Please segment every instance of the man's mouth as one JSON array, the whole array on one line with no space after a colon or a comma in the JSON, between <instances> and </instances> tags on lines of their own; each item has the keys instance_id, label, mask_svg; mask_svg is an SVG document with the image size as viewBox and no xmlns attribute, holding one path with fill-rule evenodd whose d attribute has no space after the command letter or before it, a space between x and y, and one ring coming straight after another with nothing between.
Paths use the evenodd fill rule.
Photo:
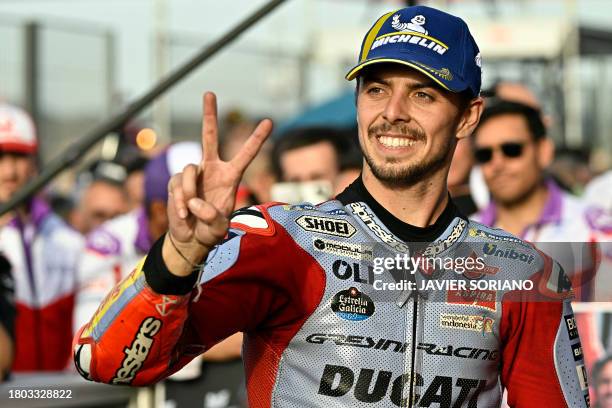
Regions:
<instances>
[{"instance_id":1,"label":"man's mouth","mask_svg":"<svg viewBox=\"0 0 612 408\"><path fill-rule=\"evenodd\" d=\"M409 147L413 146L416 142L414 139L406 137L402 137L386 136L382 135L377 137L377 139L381 144L387 148L398 148Z\"/></svg>"}]
</instances>

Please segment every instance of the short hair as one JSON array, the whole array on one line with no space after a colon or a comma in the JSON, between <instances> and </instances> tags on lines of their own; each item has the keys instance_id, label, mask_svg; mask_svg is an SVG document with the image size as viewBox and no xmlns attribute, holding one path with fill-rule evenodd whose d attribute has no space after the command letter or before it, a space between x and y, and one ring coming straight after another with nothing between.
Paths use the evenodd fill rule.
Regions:
<instances>
[{"instance_id":1,"label":"short hair","mask_svg":"<svg viewBox=\"0 0 612 408\"><path fill-rule=\"evenodd\" d=\"M475 135L481 127L488 121L496 117L507 115L516 115L522 117L525 121L531 135L534 140L538 140L543 139L546 135L546 127L542 119L542 114L540 110L521 103L502 100L491 100L487 102L487 106L484 110L481 116L480 121L474 132Z\"/></svg>"},{"instance_id":2,"label":"short hair","mask_svg":"<svg viewBox=\"0 0 612 408\"><path fill-rule=\"evenodd\" d=\"M338 169L342 169L342 153L351 150L351 141L346 131L340 129L329 127L302 127L289 130L281 135L274 145L271 156L273 171L279 179L282 179L283 173L281 163L281 156L286 152L324 142L329 142L333 147L338 160Z\"/></svg>"},{"instance_id":3,"label":"short hair","mask_svg":"<svg viewBox=\"0 0 612 408\"><path fill-rule=\"evenodd\" d=\"M592 368L591 372L591 376L593 384L596 386L597 383L601 374L601 373L607 364L612 363L612 354L607 354L609 355L606 355L595 363Z\"/></svg>"}]
</instances>

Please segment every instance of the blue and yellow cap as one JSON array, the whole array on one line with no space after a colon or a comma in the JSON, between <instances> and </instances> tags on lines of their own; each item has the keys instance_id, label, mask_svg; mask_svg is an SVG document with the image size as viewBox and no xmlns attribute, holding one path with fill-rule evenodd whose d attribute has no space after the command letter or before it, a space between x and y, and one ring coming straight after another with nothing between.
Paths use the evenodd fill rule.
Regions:
<instances>
[{"instance_id":1,"label":"blue and yellow cap","mask_svg":"<svg viewBox=\"0 0 612 408\"><path fill-rule=\"evenodd\" d=\"M367 33L362 43L358 64L347 73L346 79L351 80L357 77L362 69L375 63L399 63L417 70L430 77L443 88L455 92L461 92L469 89L474 97L479 95L481 86L481 59L479 49L466 24L462 19L444 12L425 6L413 6L385 14L377 20Z\"/></svg>"}]
</instances>

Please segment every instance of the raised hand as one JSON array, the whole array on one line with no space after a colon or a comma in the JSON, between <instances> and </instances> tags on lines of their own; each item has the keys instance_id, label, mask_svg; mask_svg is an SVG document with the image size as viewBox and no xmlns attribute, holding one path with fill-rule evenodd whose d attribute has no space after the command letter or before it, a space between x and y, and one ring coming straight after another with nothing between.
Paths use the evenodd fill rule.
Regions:
<instances>
[{"instance_id":1,"label":"raised hand","mask_svg":"<svg viewBox=\"0 0 612 408\"><path fill-rule=\"evenodd\" d=\"M233 210L238 186L245 170L254 158L272 130L272 122L268 119L261 121L234 158L227 162L220 159L218 152L218 134L216 96L208 91L204 96L202 135L202 162L198 165L187 165L182 172L172 176L168 186L169 191L168 208L169 230L172 242L164 242L163 257L170 271L178 275L185 275L191 272L187 262L198 263L214 245L223 239L229 226L229 217Z\"/></svg>"}]
</instances>

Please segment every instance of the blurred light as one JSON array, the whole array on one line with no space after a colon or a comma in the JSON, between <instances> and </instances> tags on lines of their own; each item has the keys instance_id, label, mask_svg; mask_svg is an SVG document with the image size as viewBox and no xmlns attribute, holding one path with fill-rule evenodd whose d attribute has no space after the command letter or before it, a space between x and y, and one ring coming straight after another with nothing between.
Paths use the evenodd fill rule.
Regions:
<instances>
[{"instance_id":1,"label":"blurred light","mask_svg":"<svg viewBox=\"0 0 612 408\"><path fill-rule=\"evenodd\" d=\"M152 149L156 145L157 139L157 135L153 129L147 128L143 128L145 129L140 130L136 136L136 143L139 148L146 151Z\"/></svg>"}]
</instances>

